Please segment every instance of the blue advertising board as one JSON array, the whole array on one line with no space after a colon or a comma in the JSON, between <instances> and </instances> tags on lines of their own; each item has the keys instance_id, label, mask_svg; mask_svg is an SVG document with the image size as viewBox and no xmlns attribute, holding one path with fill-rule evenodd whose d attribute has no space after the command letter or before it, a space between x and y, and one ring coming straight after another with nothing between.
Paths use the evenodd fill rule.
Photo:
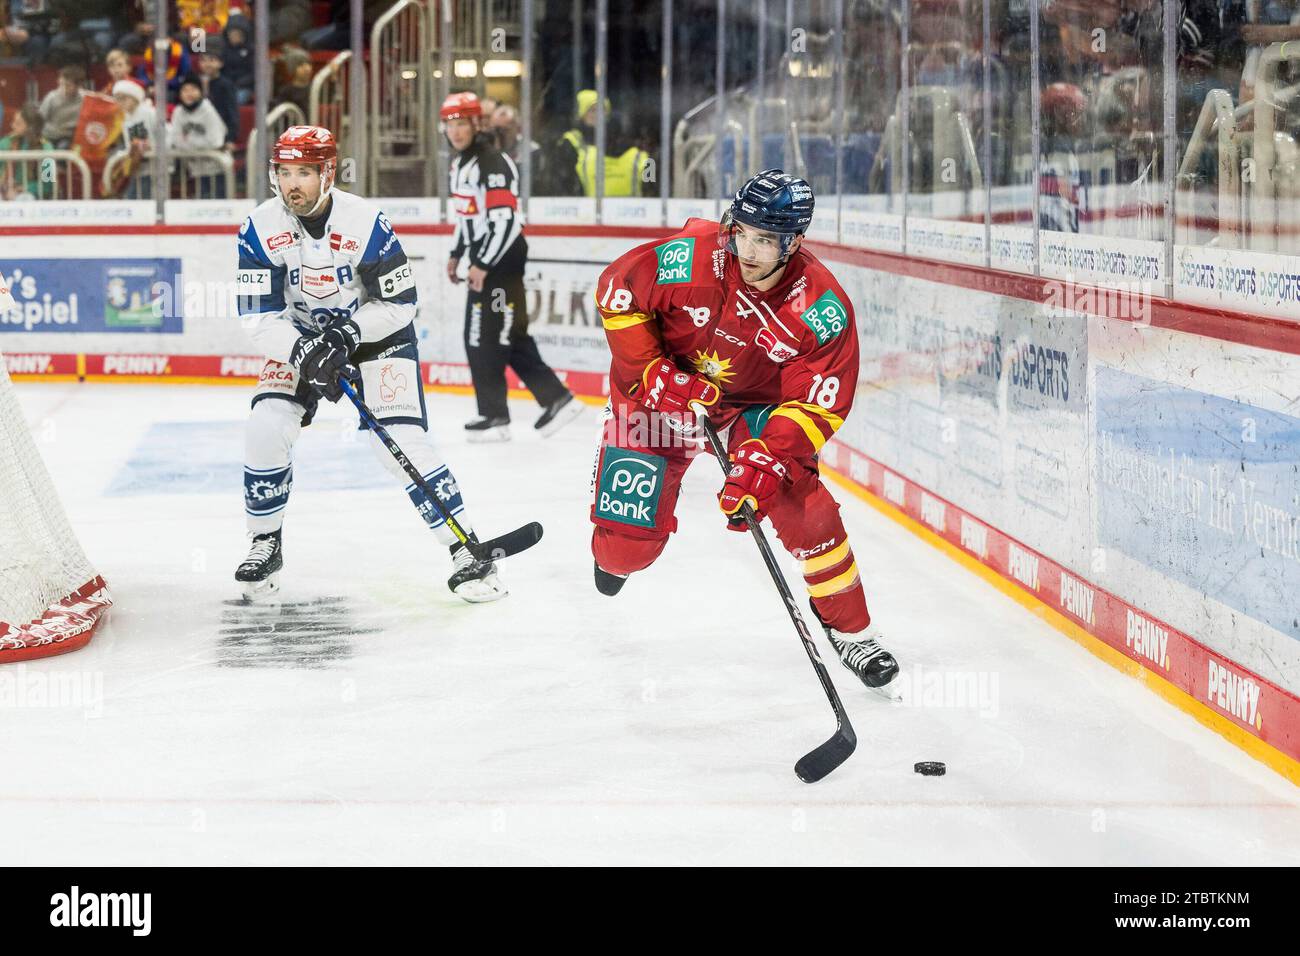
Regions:
<instances>
[{"instance_id":1,"label":"blue advertising board","mask_svg":"<svg viewBox=\"0 0 1300 956\"><path fill-rule=\"evenodd\" d=\"M182 297L171 294L172 285L179 282L183 264L179 258L117 258L109 259L7 259L2 264L17 307L0 315L0 332L161 333L182 333L183 319L179 305Z\"/></svg>"},{"instance_id":2,"label":"blue advertising board","mask_svg":"<svg viewBox=\"0 0 1300 956\"><path fill-rule=\"evenodd\" d=\"M1098 366L1096 373L1098 526L1100 544L1117 549L1178 582L1300 640L1300 419L1224 398Z\"/></svg>"}]
</instances>

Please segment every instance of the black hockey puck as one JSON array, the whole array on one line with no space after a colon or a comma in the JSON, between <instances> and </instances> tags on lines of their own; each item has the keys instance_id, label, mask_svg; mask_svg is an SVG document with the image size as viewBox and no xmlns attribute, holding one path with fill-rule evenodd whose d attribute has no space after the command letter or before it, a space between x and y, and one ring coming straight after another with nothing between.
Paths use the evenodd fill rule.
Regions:
<instances>
[{"instance_id":1,"label":"black hockey puck","mask_svg":"<svg viewBox=\"0 0 1300 956\"><path fill-rule=\"evenodd\" d=\"M943 776L946 772L946 766L943 762L933 761L924 761L915 763L914 767L914 771L919 774L929 776Z\"/></svg>"}]
</instances>

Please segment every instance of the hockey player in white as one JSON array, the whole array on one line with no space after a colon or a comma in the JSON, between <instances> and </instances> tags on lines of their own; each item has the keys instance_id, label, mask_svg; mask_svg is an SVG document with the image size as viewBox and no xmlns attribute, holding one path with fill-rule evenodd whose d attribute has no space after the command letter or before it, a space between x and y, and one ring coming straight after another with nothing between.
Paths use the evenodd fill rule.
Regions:
<instances>
[{"instance_id":1,"label":"hockey player in white","mask_svg":"<svg viewBox=\"0 0 1300 956\"><path fill-rule=\"evenodd\" d=\"M235 573L247 599L256 600L276 592L283 563L281 529L292 482L292 452L302 427L310 424L321 396L334 403L342 397L341 376L353 382L370 408L466 531L472 530L457 483L429 438L415 331L416 289L411 267L388 220L375 205L350 193L333 191L338 148L328 129L299 125L282 133L274 147L269 168L273 197L257 207L244 223L239 236L240 315L255 344L268 359L253 397L246 435L245 502L251 549ZM371 431L370 443L384 465L405 484L414 505L440 541L449 547L454 570L447 586L462 599L475 604L506 596L492 561L478 561L459 543L424 493L414 485Z\"/></svg>"}]
</instances>

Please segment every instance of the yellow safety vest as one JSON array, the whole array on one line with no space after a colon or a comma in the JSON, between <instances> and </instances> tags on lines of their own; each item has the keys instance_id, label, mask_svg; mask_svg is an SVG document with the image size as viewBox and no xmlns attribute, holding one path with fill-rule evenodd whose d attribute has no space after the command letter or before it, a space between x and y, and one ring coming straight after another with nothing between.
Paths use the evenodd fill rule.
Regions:
<instances>
[{"instance_id":1,"label":"yellow safety vest","mask_svg":"<svg viewBox=\"0 0 1300 956\"><path fill-rule=\"evenodd\" d=\"M606 196L642 196L643 174L650 159L646 152L635 147L630 147L618 156L606 155L604 184ZM593 145L584 143L582 134L574 128L563 134L563 138L573 146L577 154L576 170L585 196L594 197L596 193L596 170L597 148Z\"/></svg>"}]
</instances>

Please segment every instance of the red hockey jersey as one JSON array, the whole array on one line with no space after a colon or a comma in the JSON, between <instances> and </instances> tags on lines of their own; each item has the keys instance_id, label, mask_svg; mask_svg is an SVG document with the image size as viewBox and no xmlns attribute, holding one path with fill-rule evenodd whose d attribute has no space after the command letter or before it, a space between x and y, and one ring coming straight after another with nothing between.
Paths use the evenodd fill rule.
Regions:
<instances>
[{"instance_id":1,"label":"red hockey jersey","mask_svg":"<svg viewBox=\"0 0 1300 956\"><path fill-rule=\"evenodd\" d=\"M847 295L826 267L802 246L790 260L779 284L766 292L756 292L742 281L736 259L719 246L717 222L693 218L674 236L635 247L604 269L594 293L613 357L610 387L635 397L646 365L667 355L682 368L702 373L721 388L720 423L725 424L740 412L756 406L762 416L762 438L775 455L792 459L816 454L842 424L854 401L860 356L854 314Z\"/></svg>"}]
</instances>

